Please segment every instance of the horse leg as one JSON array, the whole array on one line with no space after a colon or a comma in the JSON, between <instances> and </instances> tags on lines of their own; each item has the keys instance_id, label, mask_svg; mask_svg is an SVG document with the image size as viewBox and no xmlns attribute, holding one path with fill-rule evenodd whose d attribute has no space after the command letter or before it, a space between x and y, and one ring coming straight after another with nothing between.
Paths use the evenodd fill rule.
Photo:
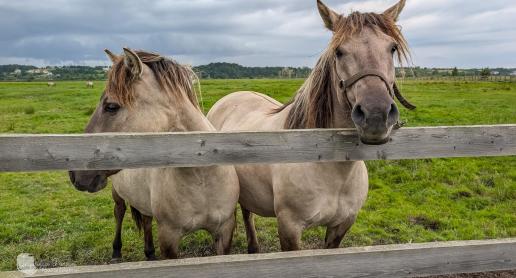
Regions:
<instances>
[{"instance_id":1,"label":"horse leg","mask_svg":"<svg viewBox=\"0 0 516 278\"><path fill-rule=\"evenodd\" d=\"M111 263L117 263L121 262L122 258L121 250L122 248L122 241L121 237L122 225L126 210L126 205L125 200L122 199L114 189L112 189L112 197L114 201L114 214L116 222L116 232L112 247L113 249L112 258Z\"/></svg>"},{"instance_id":2,"label":"horse leg","mask_svg":"<svg viewBox=\"0 0 516 278\"><path fill-rule=\"evenodd\" d=\"M278 215L278 230L280 239L280 243L282 251L295 251L301 249L301 237L303 229L303 225L295 221L291 218L280 215Z\"/></svg>"},{"instance_id":3,"label":"horse leg","mask_svg":"<svg viewBox=\"0 0 516 278\"><path fill-rule=\"evenodd\" d=\"M151 261L156 260L154 242L153 243L152 226L152 222L153 218L148 216L144 216L142 215L143 228L144 236L144 243L145 241L144 252L146 257L148 261Z\"/></svg>"},{"instance_id":4,"label":"horse leg","mask_svg":"<svg viewBox=\"0 0 516 278\"><path fill-rule=\"evenodd\" d=\"M179 256L179 245L182 235L183 235L181 231L177 229L172 229L168 227L168 226L158 222L158 238L161 252L161 256L166 259L177 259Z\"/></svg>"},{"instance_id":5,"label":"horse leg","mask_svg":"<svg viewBox=\"0 0 516 278\"><path fill-rule=\"evenodd\" d=\"M235 215L232 215L214 234L215 249L217 255L229 255L231 250L231 246L233 235L235 229L236 219Z\"/></svg>"},{"instance_id":6,"label":"horse leg","mask_svg":"<svg viewBox=\"0 0 516 278\"><path fill-rule=\"evenodd\" d=\"M257 237L253 215L250 211L246 209L241 205L241 208L245 227L248 246L248 253L250 254L259 253L259 246L258 242Z\"/></svg>"},{"instance_id":7,"label":"horse leg","mask_svg":"<svg viewBox=\"0 0 516 278\"><path fill-rule=\"evenodd\" d=\"M356 218L355 216L348 218L346 222L340 224L340 225L333 227L327 227L325 239L325 248L328 249L334 249L339 248L341 242L345 235L349 230L354 223Z\"/></svg>"}]
</instances>

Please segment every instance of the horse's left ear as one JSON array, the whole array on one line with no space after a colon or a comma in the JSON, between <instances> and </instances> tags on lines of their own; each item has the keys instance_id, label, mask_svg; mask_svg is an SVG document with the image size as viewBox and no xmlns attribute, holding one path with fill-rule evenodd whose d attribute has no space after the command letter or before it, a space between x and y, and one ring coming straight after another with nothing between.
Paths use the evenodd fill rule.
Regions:
<instances>
[{"instance_id":1,"label":"horse's left ear","mask_svg":"<svg viewBox=\"0 0 516 278\"><path fill-rule=\"evenodd\" d=\"M119 57L110 51L111 50L105 49L104 51L108 57L111 61L112 63L116 63L119 58Z\"/></svg>"},{"instance_id":2,"label":"horse's left ear","mask_svg":"<svg viewBox=\"0 0 516 278\"><path fill-rule=\"evenodd\" d=\"M124 54L124 63L127 68L129 68L132 74L137 77L141 77L141 76L143 72L143 64L138 56L135 52L128 48L123 48Z\"/></svg>"},{"instance_id":3,"label":"horse's left ear","mask_svg":"<svg viewBox=\"0 0 516 278\"><path fill-rule=\"evenodd\" d=\"M331 31L335 32L335 28L340 16L339 14L328 7L320 0L317 0L317 4L320 15L323 20L326 27L327 28Z\"/></svg>"},{"instance_id":4,"label":"horse's left ear","mask_svg":"<svg viewBox=\"0 0 516 278\"><path fill-rule=\"evenodd\" d=\"M397 21L406 3L406 0L400 0L397 4L388 9L383 13L384 15L389 17L395 21Z\"/></svg>"}]
</instances>

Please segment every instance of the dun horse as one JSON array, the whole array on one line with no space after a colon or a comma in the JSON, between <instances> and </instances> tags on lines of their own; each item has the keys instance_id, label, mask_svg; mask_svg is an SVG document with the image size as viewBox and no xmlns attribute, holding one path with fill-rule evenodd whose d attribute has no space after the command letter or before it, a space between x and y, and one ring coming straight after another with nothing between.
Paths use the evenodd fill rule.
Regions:
<instances>
[{"instance_id":1,"label":"dun horse","mask_svg":"<svg viewBox=\"0 0 516 278\"><path fill-rule=\"evenodd\" d=\"M405 4L403 0L381 14L355 12L347 16L340 15L318 1L318 8L326 27L333 32L333 38L312 72L291 102L284 105L265 95L253 92L238 92L227 96L216 103L208 115L209 120L221 131L247 130L268 130L318 128L356 128L361 141L366 144L382 144L388 142L392 130L398 122L399 112L394 100L395 94L405 105L410 106L401 96L395 85L395 56L400 60L408 55L407 43L395 23ZM244 165L236 167L240 182L241 191L239 201L242 207L248 240L248 252L258 252L259 248L251 212L266 217L277 217L281 248L285 251L300 249L301 234L304 229L316 226L326 226L325 248L338 248L344 236L355 221L368 193L368 173L364 162L332 162L326 163L277 164L271 165Z\"/></svg>"},{"instance_id":2,"label":"dun horse","mask_svg":"<svg viewBox=\"0 0 516 278\"><path fill-rule=\"evenodd\" d=\"M70 180L79 191L98 192L106 186L108 177L112 177L114 197L116 203L117 233L113 246L114 250L113 257L119 260L121 245L121 224L125 208L124 199L136 210L145 216L142 221L146 231L150 232L152 216L156 218L158 225L158 236L162 255L166 258L177 258L180 239L184 234L204 228L213 235L217 254L229 254L235 222L234 213L239 194L238 179L234 167L220 166L191 168L165 168L107 171L70 171ZM117 56L106 50L113 63L106 89L86 129L86 133L119 132L164 132L211 131L215 130L199 108L193 82L194 73L189 69L159 55L140 51L135 52L129 49L124 49L124 56ZM152 234L146 234L146 254L149 259L153 259Z\"/></svg>"}]
</instances>

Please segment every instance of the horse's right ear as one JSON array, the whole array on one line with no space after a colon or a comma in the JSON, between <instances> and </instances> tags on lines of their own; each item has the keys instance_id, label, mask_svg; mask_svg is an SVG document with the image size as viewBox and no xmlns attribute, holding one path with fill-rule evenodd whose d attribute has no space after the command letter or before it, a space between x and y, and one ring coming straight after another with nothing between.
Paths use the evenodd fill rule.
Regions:
<instances>
[{"instance_id":1,"label":"horse's right ear","mask_svg":"<svg viewBox=\"0 0 516 278\"><path fill-rule=\"evenodd\" d=\"M386 10L383 14L386 16L390 17L392 20L397 21L402 11L405 6L406 2L406 0L400 0L399 2L390 8Z\"/></svg>"},{"instance_id":2,"label":"horse's right ear","mask_svg":"<svg viewBox=\"0 0 516 278\"><path fill-rule=\"evenodd\" d=\"M105 49L104 51L107 55L110 60L111 60L113 64L114 63L117 61L118 61L119 57L110 51L111 50Z\"/></svg>"},{"instance_id":3,"label":"horse's right ear","mask_svg":"<svg viewBox=\"0 0 516 278\"><path fill-rule=\"evenodd\" d=\"M336 12L326 6L321 0L317 0L317 4L319 12L327 28L332 31L335 31L335 26L338 21L340 17L340 15Z\"/></svg>"},{"instance_id":4,"label":"horse's right ear","mask_svg":"<svg viewBox=\"0 0 516 278\"><path fill-rule=\"evenodd\" d=\"M124 63L126 67L130 69L131 73L136 77L141 77L141 76L143 72L143 64L138 56L135 52L128 48L123 48L124 52Z\"/></svg>"}]
</instances>

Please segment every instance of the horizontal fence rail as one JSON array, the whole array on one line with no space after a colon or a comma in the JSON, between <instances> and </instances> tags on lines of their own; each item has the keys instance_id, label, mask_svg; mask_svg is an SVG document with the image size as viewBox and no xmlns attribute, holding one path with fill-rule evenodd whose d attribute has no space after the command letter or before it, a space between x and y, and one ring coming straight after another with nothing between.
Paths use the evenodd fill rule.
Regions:
<instances>
[{"instance_id":1,"label":"horizontal fence rail","mask_svg":"<svg viewBox=\"0 0 516 278\"><path fill-rule=\"evenodd\" d=\"M127 169L155 167L185 167L232 164L263 163L290 163L340 161L385 160L466 157L503 156L516 155L516 125L495 125L493 126L474 126L403 128L394 132L389 143L381 146L368 146L360 143L355 130L345 129L294 130L270 132L249 132L215 133L198 132L188 133L55 135L0 135L0 172L63 170L96 170Z\"/></svg>"},{"instance_id":2,"label":"horizontal fence rail","mask_svg":"<svg viewBox=\"0 0 516 278\"><path fill-rule=\"evenodd\" d=\"M184 278L217 277L282 277L286 278L315 277L415 277L456 273L468 273L511 270L516 268L516 239L445 242L362 247L328 250L313 250L267 254L222 256L153 262L124 263L116 265L88 266L39 270L33 277L71 277L75 278L86 277L122 277L126 278L137 277L153 278L158 277L180 277ZM16 272L6 273L7 277L21 277L20 273Z\"/></svg>"}]
</instances>

